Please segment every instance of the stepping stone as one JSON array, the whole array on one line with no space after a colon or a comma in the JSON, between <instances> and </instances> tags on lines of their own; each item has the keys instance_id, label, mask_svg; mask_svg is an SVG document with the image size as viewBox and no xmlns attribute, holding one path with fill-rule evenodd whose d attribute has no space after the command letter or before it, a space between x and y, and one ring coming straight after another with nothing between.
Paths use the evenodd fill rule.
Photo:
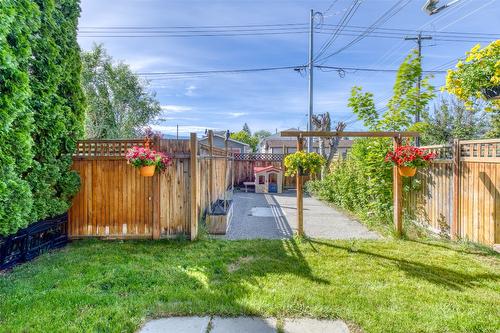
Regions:
<instances>
[{"instance_id":1,"label":"stepping stone","mask_svg":"<svg viewBox=\"0 0 500 333\"><path fill-rule=\"evenodd\" d=\"M218 317L214 317L212 321L212 328L209 333L273 333L277 332L276 329L276 320L272 318L246 317L226 318Z\"/></svg>"},{"instance_id":2,"label":"stepping stone","mask_svg":"<svg viewBox=\"0 0 500 333\"><path fill-rule=\"evenodd\" d=\"M314 319L305 318L301 319L285 319L284 324L284 333L289 333L349 333L350 331L347 325L343 321L339 320L320 320Z\"/></svg>"},{"instance_id":3,"label":"stepping stone","mask_svg":"<svg viewBox=\"0 0 500 333\"><path fill-rule=\"evenodd\" d=\"M172 317L154 320L153 320L145 324L139 331L139 333L203 333L207 332L208 323L209 323L211 317Z\"/></svg>"}]
</instances>

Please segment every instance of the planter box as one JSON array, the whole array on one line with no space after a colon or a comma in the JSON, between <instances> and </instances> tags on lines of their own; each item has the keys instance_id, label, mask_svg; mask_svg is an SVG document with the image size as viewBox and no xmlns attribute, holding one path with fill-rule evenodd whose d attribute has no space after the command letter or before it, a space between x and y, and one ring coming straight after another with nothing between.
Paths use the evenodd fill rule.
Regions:
<instances>
[{"instance_id":1,"label":"planter box","mask_svg":"<svg viewBox=\"0 0 500 333\"><path fill-rule=\"evenodd\" d=\"M19 230L16 234L5 237L0 237L0 270L7 269L12 267L17 264L31 260L43 253L49 250L62 247L66 245L68 241L67 232L67 224L68 216L66 212L65 214L37 222L30 225L26 228Z\"/></svg>"},{"instance_id":2,"label":"planter box","mask_svg":"<svg viewBox=\"0 0 500 333\"><path fill-rule=\"evenodd\" d=\"M233 213L233 207L232 200L226 200L226 207L224 210L224 200L217 200L212 206L212 213L207 212L206 219L206 223L209 234L220 235L226 234L228 228L231 222L232 217Z\"/></svg>"}]
</instances>

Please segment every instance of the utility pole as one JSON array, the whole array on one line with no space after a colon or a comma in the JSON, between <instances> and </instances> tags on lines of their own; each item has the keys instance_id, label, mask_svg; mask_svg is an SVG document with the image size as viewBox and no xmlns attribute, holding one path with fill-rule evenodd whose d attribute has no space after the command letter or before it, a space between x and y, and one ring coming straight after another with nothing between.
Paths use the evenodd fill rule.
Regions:
<instances>
[{"instance_id":1,"label":"utility pole","mask_svg":"<svg viewBox=\"0 0 500 333\"><path fill-rule=\"evenodd\" d=\"M312 131L313 103L313 71L314 67L313 50L314 25L314 11L312 8L310 11L310 21L309 44L309 62L308 66L309 72L309 109L307 127L307 131ZM313 138L308 136L307 141L307 151L312 152L312 146Z\"/></svg>"},{"instance_id":2,"label":"utility pole","mask_svg":"<svg viewBox=\"0 0 500 333\"><path fill-rule=\"evenodd\" d=\"M418 32L420 33L415 37L405 37L405 40L414 40L417 42L418 50L418 57L420 61L420 66L421 64L422 39L423 40L430 40L433 38L430 36L422 36L422 32ZM420 106L419 101L420 103L420 92L421 88L422 72L420 72L420 74L418 78L417 79L417 101L415 119L415 123L421 122L420 121L420 117L421 113ZM421 138L417 137L415 139L415 143L417 147L420 146L420 139Z\"/></svg>"}]
</instances>

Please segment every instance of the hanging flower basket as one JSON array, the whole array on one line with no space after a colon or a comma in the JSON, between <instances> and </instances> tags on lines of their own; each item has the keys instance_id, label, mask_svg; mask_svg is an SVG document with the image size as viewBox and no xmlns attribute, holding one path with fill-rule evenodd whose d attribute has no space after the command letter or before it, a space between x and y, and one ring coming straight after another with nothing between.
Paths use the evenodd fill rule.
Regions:
<instances>
[{"instance_id":1,"label":"hanging flower basket","mask_svg":"<svg viewBox=\"0 0 500 333\"><path fill-rule=\"evenodd\" d=\"M399 146L395 151L389 151L385 157L385 161L392 164L397 167L400 175L406 177L413 177L416 173L418 167L427 167L432 161L437 156L431 152L427 152L426 149L406 145L408 146Z\"/></svg>"},{"instance_id":2,"label":"hanging flower basket","mask_svg":"<svg viewBox=\"0 0 500 333\"><path fill-rule=\"evenodd\" d=\"M413 167L399 166L398 169L399 174L404 177L412 177L416 174L417 168L415 167Z\"/></svg>"},{"instance_id":3,"label":"hanging flower basket","mask_svg":"<svg viewBox=\"0 0 500 333\"><path fill-rule=\"evenodd\" d=\"M500 99L500 86L494 86L496 87L485 88L481 89L482 94L484 95L486 99Z\"/></svg>"},{"instance_id":4,"label":"hanging flower basket","mask_svg":"<svg viewBox=\"0 0 500 333\"><path fill-rule=\"evenodd\" d=\"M285 176L293 176L297 175L302 176L313 175L320 171L321 167L326 163L325 159L317 153L313 152L309 153L302 151L298 151L285 157L284 164L286 169Z\"/></svg>"},{"instance_id":5,"label":"hanging flower basket","mask_svg":"<svg viewBox=\"0 0 500 333\"><path fill-rule=\"evenodd\" d=\"M156 167L156 165L150 165L146 166L140 167L140 172L141 176L147 177L151 177L154 175Z\"/></svg>"},{"instance_id":6,"label":"hanging flower basket","mask_svg":"<svg viewBox=\"0 0 500 333\"><path fill-rule=\"evenodd\" d=\"M172 160L170 156L164 153L154 151L149 148L134 146L127 151L126 158L128 163L135 167L139 169L141 176L148 177L152 177L157 169L161 172L165 170L165 169L172 164Z\"/></svg>"}]
</instances>

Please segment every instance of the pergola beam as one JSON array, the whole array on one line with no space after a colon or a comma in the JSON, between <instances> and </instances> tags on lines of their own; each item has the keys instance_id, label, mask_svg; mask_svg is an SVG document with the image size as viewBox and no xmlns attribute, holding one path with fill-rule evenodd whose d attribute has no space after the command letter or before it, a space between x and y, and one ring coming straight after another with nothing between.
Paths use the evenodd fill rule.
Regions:
<instances>
[{"instance_id":1,"label":"pergola beam","mask_svg":"<svg viewBox=\"0 0 500 333\"><path fill-rule=\"evenodd\" d=\"M343 137L387 137L392 138L397 137L401 138L406 137L418 137L420 133L411 131L396 132L388 131L366 132L359 132L361 131L353 132L346 132L348 131L341 132L319 131L283 131L279 133L283 137L334 137L338 136Z\"/></svg>"}]
</instances>

